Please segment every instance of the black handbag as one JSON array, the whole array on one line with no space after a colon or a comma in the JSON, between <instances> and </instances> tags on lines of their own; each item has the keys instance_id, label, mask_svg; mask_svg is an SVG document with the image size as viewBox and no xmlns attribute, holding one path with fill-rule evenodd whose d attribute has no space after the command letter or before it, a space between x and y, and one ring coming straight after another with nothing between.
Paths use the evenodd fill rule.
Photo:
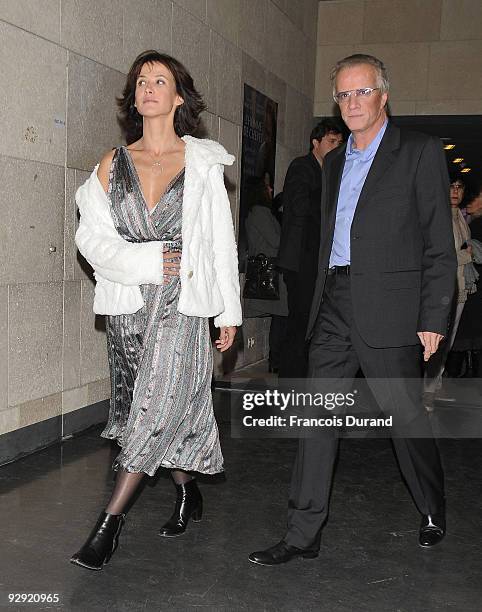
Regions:
<instances>
[{"instance_id":1,"label":"black handbag","mask_svg":"<svg viewBox=\"0 0 482 612\"><path fill-rule=\"evenodd\" d=\"M272 257L268 257L262 253L255 256L248 257L247 262L246 275L243 293L243 297L249 299L274 300L279 300L280 296L279 291L279 271L277 265L277 258Z\"/></svg>"}]
</instances>

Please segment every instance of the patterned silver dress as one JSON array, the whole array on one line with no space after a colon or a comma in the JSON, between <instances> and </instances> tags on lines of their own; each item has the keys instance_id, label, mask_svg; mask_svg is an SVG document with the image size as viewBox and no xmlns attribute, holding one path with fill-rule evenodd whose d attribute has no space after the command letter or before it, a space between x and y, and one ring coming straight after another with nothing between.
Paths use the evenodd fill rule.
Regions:
<instances>
[{"instance_id":1,"label":"patterned silver dress","mask_svg":"<svg viewBox=\"0 0 482 612\"><path fill-rule=\"evenodd\" d=\"M122 448L112 467L153 475L160 466L212 474L223 470L223 461L216 422L214 417L211 392L212 356L208 319L183 315L176 310L181 283L178 277L174 277L165 285L140 285L145 305L134 314L105 317L112 391L109 418L101 436L116 440ZM169 241L171 250L181 250L181 221L184 169L171 181L154 209L149 211L141 189L140 181L129 151L123 146L115 151L109 178L109 196L114 224L120 235L130 242Z\"/></svg>"}]
</instances>

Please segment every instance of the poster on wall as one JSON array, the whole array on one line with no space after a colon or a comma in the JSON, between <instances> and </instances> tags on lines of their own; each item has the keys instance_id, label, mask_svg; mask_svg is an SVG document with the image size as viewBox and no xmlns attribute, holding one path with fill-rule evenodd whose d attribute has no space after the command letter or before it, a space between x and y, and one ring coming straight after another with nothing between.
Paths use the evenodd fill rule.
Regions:
<instances>
[{"instance_id":1,"label":"poster on wall","mask_svg":"<svg viewBox=\"0 0 482 612\"><path fill-rule=\"evenodd\" d=\"M244 89L241 173L239 224L238 246L240 271L244 273L246 264L248 246L245 225L245 221L251 207L265 198L269 199L273 195L275 172L276 140L276 133L278 104L255 89L245 84Z\"/></svg>"}]
</instances>

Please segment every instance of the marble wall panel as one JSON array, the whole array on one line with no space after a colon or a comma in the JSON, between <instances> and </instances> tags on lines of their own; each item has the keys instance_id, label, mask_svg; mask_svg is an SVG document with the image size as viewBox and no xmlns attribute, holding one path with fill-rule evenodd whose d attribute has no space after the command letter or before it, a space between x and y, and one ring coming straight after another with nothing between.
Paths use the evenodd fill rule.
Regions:
<instances>
[{"instance_id":1,"label":"marble wall panel","mask_svg":"<svg viewBox=\"0 0 482 612\"><path fill-rule=\"evenodd\" d=\"M2 137L0 141L0 154L50 163L63 166L65 162L66 128L66 109L65 92L67 80L66 68L67 60L67 51L52 43L4 22L0 22L0 64L2 68L2 87L0 91L0 125L2 125Z\"/></svg>"},{"instance_id":2,"label":"marble wall panel","mask_svg":"<svg viewBox=\"0 0 482 612\"><path fill-rule=\"evenodd\" d=\"M122 70L124 62L123 45L123 0L103 0L99 2L95 0L62 0L61 7L61 42L62 46L81 55L94 60L114 69Z\"/></svg>"},{"instance_id":3,"label":"marble wall panel","mask_svg":"<svg viewBox=\"0 0 482 612\"><path fill-rule=\"evenodd\" d=\"M0 180L2 187L0 194L0 206L7 223L0 224L0 283L18 283L60 281L63 277L63 228L64 198L64 170L59 166L1 156L0 161Z\"/></svg>"},{"instance_id":4,"label":"marble wall panel","mask_svg":"<svg viewBox=\"0 0 482 612\"><path fill-rule=\"evenodd\" d=\"M13 406L60 392L62 384L62 329L63 291L62 282L57 283L43 283L16 285L10 286L9 303L9 404Z\"/></svg>"},{"instance_id":5,"label":"marble wall panel","mask_svg":"<svg viewBox=\"0 0 482 612\"><path fill-rule=\"evenodd\" d=\"M60 39L60 4L59 0L35 0L35 10L32 10L33 5L31 0L0 0L0 20L13 24L33 33L52 41L58 43Z\"/></svg>"}]
</instances>

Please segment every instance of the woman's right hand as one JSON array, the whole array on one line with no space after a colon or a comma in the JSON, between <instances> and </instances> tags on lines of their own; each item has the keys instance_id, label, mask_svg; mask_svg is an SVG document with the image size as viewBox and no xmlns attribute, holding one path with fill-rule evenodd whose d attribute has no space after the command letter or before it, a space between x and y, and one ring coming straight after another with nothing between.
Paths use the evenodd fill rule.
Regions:
<instances>
[{"instance_id":1,"label":"woman's right hand","mask_svg":"<svg viewBox=\"0 0 482 612\"><path fill-rule=\"evenodd\" d=\"M165 285L169 283L172 279L172 277L179 276L181 256L181 252L175 251L170 251L167 249L163 249L163 284Z\"/></svg>"}]
</instances>

